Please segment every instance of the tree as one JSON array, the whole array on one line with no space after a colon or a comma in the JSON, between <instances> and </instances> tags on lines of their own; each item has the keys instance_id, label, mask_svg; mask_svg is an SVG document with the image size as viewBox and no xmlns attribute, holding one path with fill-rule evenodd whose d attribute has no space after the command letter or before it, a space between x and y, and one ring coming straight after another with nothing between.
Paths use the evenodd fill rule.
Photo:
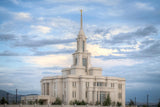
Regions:
<instances>
[{"instance_id":1,"label":"tree","mask_svg":"<svg viewBox=\"0 0 160 107\"><path fill-rule=\"evenodd\" d=\"M1 100L0 99L0 104L8 104L8 103L3 96Z\"/></svg>"},{"instance_id":2,"label":"tree","mask_svg":"<svg viewBox=\"0 0 160 107\"><path fill-rule=\"evenodd\" d=\"M117 105L118 107L122 105L122 103L121 102L117 102Z\"/></svg>"},{"instance_id":3,"label":"tree","mask_svg":"<svg viewBox=\"0 0 160 107\"><path fill-rule=\"evenodd\" d=\"M109 94L108 93L107 97L103 103L104 106L110 106L111 104L111 99Z\"/></svg>"},{"instance_id":4,"label":"tree","mask_svg":"<svg viewBox=\"0 0 160 107\"><path fill-rule=\"evenodd\" d=\"M77 100L73 101L69 101L71 102L68 104L72 105L76 105L74 104L79 105L86 105L87 104L84 100L80 101Z\"/></svg>"},{"instance_id":5,"label":"tree","mask_svg":"<svg viewBox=\"0 0 160 107\"><path fill-rule=\"evenodd\" d=\"M86 102L83 100L82 99L81 105L86 105Z\"/></svg>"},{"instance_id":6,"label":"tree","mask_svg":"<svg viewBox=\"0 0 160 107\"><path fill-rule=\"evenodd\" d=\"M58 96L55 101L55 102L52 103L52 105L61 105L62 103L62 102Z\"/></svg>"},{"instance_id":7,"label":"tree","mask_svg":"<svg viewBox=\"0 0 160 107\"><path fill-rule=\"evenodd\" d=\"M43 105L43 100L41 99L37 102L41 105Z\"/></svg>"},{"instance_id":8,"label":"tree","mask_svg":"<svg viewBox=\"0 0 160 107\"><path fill-rule=\"evenodd\" d=\"M100 102L96 101L96 105L100 105Z\"/></svg>"},{"instance_id":9,"label":"tree","mask_svg":"<svg viewBox=\"0 0 160 107\"><path fill-rule=\"evenodd\" d=\"M159 101L157 106L160 107L160 101Z\"/></svg>"},{"instance_id":10,"label":"tree","mask_svg":"<svg viewBox=\"0 0 160 107\"><path fill-rule=\"evenodd\" d=\"M143 105L142 107L147 107L147 105Z\"/></svg>"},{"instance_id":11,"label":"tree","mask_svg":"<svg viewBox=\"0 0 160 107\"><path fill-rule=\"evenodd\" d=\"M114 102L112 102L112 106L115 106L117 104Z\"/></svg>"},{"instance_id":12,"label":"tree","mask_svg":"<svg viewBox=\"0 0 160 107\"><path fill-rule=\"evenodd\" d=\"M130 99L129 106L135 105L132 99Z\"/></svg>"}]
</instances>

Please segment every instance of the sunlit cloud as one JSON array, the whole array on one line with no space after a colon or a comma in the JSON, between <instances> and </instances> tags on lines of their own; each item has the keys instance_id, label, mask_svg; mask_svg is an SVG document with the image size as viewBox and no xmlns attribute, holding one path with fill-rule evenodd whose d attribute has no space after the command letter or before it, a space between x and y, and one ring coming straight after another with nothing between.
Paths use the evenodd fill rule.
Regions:
<instances>
[{"instance_id":1,"label":"sunlit cloud","mask_svg":"<svg viewBox=\"0 0 160 107\"><path fill-rule=\"evenodd\" d=\"M155 8L148 3L136 2L136 4L135 4L138 9L146 10L153 11L154 9Z\"/></svg>"},{"instance_id":2,"label":"sunlit cloud","mask_svg":"<svg viewBox=\"0 0 160 107\"><path fill-rule=\"evenodd\" d=\"M51 28L50 28L46 26L38 25L39 26L31 25L31 29L32 28L38 32L43 33L45 34L50 32Z\"/></svg>"},{"instance_id":3,"label":"sunlit cloud","mask_svg":"<svg viewBox=\"0 0 160 107\"><path fill-rule=\"evenodd\" d=\"M31 13L20 12L19 13L15 13L15 19L17 20L30 21L32 18L30 14Z\"/></svg>"},{"instance_id":4,"label":"sunlit cloud","mask_svg":"<svg viewBox=\"0 0 160 107\"><path fill-rule=\"evenodd\" d=\"M29 56L24 58L23 60L27 63L33 64L33 66L47 67L58 66L63 67L67 67L71 66L72 62L70 61L72 60L71 57L72 59L71 55L64 54L60 54L58 55L53 55L39 56Z\"/></svg>"}]
</instances>

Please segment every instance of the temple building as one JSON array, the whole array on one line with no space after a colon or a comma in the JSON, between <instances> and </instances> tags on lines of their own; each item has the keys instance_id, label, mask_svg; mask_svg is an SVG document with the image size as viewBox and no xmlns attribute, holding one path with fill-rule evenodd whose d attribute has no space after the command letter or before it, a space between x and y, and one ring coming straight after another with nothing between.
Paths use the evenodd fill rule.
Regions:
<instances>
[{"instance_id":1,"label":"temple building","mask_svg":"<svg viewBox=\"0 0 160 107\"><path fill-rule=\"evenodd\" d=\"M70 68L66 68L62 69L62 75L57 76L45 77L41 79L41 94L38 99L42 99L47 102L46 103L53 103L58 96L61 99L64 104L68 104L72 101L79 100L77 101L81 101L83 100L89 104L97 104L95 103L99 102L102 104L106 97L109 95L111 99L111 101L116 103L118 102L122 103L122 106L125 107L125 80L124 78L114 77L103 76L102 73L102 68L96 67L92 67L91 62L91 55L92 54L87 51L87 39L85 34L83 30L82 15L82 9L81 12L81 25L80 30L77 37L77 47L76 51L72 54L73 58L73 63Z\"/></svg>"}]
</instances>

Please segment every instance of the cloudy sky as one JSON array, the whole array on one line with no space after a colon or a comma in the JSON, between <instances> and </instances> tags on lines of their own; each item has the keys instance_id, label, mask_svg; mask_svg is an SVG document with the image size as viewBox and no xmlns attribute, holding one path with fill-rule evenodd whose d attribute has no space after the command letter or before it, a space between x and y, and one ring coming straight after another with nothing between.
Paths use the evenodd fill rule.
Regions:
<instances>
[{"instance_id":1,"label":"cloudy sky","mask_svg":"<svg viewBox=\"0 0 160 107\"><path fill-rule=\"evenodd\" d=\"M108 76L113 76L124 77L126 80L126 100L137 98L137 102L146 102L146 96L148 93L150 102L157 102L160 97L160 67L160 4L160 0L91 0L93 1L85 0L9 0L0 0L0 89L12 92L17 88L19 93L22 94L36 93L40 94L40 79L45 76L61 75L61 68L70 67L72 63L72 54L76 49L76 39L80 26L80 9L83 9L84 29L88 42L87 48L92 54L92 65L94 66L103 68L103 75Z\"/></svg>"}]
</instances>

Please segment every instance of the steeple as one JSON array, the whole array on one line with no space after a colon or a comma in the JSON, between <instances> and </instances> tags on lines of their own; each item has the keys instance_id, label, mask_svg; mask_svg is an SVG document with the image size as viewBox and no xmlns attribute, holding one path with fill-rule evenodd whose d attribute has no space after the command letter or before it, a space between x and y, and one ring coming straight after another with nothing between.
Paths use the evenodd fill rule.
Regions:
<instances>
[{"instance_id":1,"label":"steeple","mask_svg":"<svg viewBox=\"0 0 160 107\"><path fill-rule=\"evenodd\" d=\"M79 74L79 75L83 73L87 75L89 74L88 68L89 69L91 67L90 58L91 54L87 51L87 39L84 33L83 28L83 23L82 10L80 10L81 14L80 25L80 30L78 36L76 40L77 40L77 50L76 50L74 54L73 52L73 63L72 68L73 68L75 69L70 72L80 73Z\"/></svg>"},{"instance_id":2,"label":"steeple","mask_svg":"<svg viewBox=\"0 0 160 107\"><path fill-rule=\"evenodd\" d=\"M85 52L86 50L86 39L87 39L83 30L83 26L82 13L82 9L80 10L81 12L81 16L80 25L80 29L77 39L77 52Z\"/></svg>"},{"instance_id":3,"label":"steeple","mask_svg":"<svg viewBox=\"0 0 160 107\"><path fill-rule=\"evenodd\" d=\"M83 30L83 22L82 9L80 10L81 14L81 18L80 25L80 30L78 36L78 37L82 37L86 38L85 35L84 31Z\"/></svg>"}]
</instances>

